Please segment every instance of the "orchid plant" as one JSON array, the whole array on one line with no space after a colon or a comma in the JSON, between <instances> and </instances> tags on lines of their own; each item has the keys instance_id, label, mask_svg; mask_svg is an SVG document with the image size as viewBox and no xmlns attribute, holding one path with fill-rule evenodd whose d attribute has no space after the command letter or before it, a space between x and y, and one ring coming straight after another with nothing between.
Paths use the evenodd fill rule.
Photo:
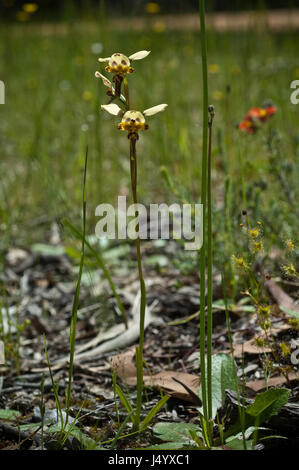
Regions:
<instances>
[{"instance_id":1,"label":"orchid plant","mask_svg":"<svg viewBox=\"0 0 299 470\"><path fill-rule=\"evenodd\" d=\"M134 71L131 65L133 61L142 59L148 56L151 52L143 50L136 53L128 57L121 53L115 53L108 57L99 59L100 62L107 62L106 71L113 74L113 83L116 85L113 87L112 82L100 72L96 71L95 76L101 79L103 83L108 89L107 94L110 98L108 104L101 105L101 108L112 115L122 117L117 127L120 130L128 132L128 138L130 142L130 162L131 186L134 204L137 204L137 162L136 143L139 138L139 131L149 129L147 118L165 110L168 104L161 104L147 109L142 112L132 109L130 105L128 82L126 76ZM141 430L144 426L144 422L140 424L143 387L143 359L144 329L146 310L146 289L143 274L141 258L141 241L138 233L139 227L137 224L136 250L141 297L140 302L140 310L139 345L136 349L137 391L137 397L136 412L132 414L131 410L132 419L135 430ZM164 396L154 408L156 412L148 414L153 417L158 410L166 401ZM119 395L127 407L128 401L121 392ZM118 104L111 102L117 99L125 109L121 108ZM124 95L121 93L123 88ZM138 211L135 216L138 217Z\"/></svg>"}]
</instances>

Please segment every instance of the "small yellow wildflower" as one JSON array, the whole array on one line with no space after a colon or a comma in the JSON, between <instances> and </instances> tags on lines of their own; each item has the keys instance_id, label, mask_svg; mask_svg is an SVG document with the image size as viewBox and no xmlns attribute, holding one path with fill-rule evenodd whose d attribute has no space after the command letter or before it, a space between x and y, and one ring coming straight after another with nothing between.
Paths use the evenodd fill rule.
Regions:
<instances>
[{"instance_id":1,"label":"small yellow wildflower","mask_svg":"<svg viewBox=\"0 0 299 470\"><path fill-rule=\"evenodd\" d=\"M212 97L213 95L213 99L217 101L221 101L223 98L223 94L220 90L216 90L215 92L214 90Z\"/></svg>"},{"instance_id":2,"label":"small yellow wildflower","mask_svg":"<svg viewBox=\"0 0 299 470\"><path fill-rule=\"evenodd\" d=\"M299 78L299 67L297 67L295 71L296 78Z\"/></svg>"},{"instance_id":3,"label":"small yellow wildflower","mask_svg":"<svg viewBox=\"0 0 299 470\"><path fill-rule=\"evenodd\" d=\"M160 5L156 2L148 2L145 6L145 11L150 14L154 14L160 12Z\"/></svg>"},{"instance_id":4,"label":"small yellow wildflower","mask_svg":"<svg viewBox=\"0 0 299 470\"><path fill-rule=\"evenodd\" d=\"M261 328L265 331L270 329L271 327L271 322L268 320L266 320L260 323Z\"/></svg>"},{"instance_id":5,"label":"small yellow wildflower","mask_svg":"<svg viewBox=\"0 0 299 470\"><path fill-rule=\"evenodd\" d=\"M210 64L208 68L209 73L211 74L215 74L219 73L220 68L218 64Z\"/></svg>"},{"instance_id":6,"label":"small yellow wildflower","mask_svg":"<svg viewBox=\"0 0 299 470\"><path fill-rule=\"evenodd\" d=\"M294 251L295 247L295 246L293 242L291 239L287 239L289 240L286 240L286 246L289 251Z\"/></svg>"},{"instance_id":7,"label":"small yellow wildflower","mask_svg":"<svg viewBox=\"0 0 299 470\"><path fill-rule=\"evenodd\" d=\"M93 96L92 92L91 92L87 90L85 90L82 95L83 100L85 101L89 101L91 100Z\"/></svg>"},{"instance_id":8,"label":"small yellow wildflower","mask_svg":"<svg viewBox=\"0 0 299 470\"><path fill-rule=\"evenodd\" d=\"M254 251L257 252L261 251L263 247L262 241L258 241L260 242L255 242L254 245Z\"/></svg>"},{"instance_id":9,"label":"small yellow wildflower","mask_svg":"<svg viewBox=\"0 0 299 470\"><path fill-rule=\"evenodd\" d=\"M243 258L243 257L238 258L235 256L233 256L233 259L236 264L240 267L247 268L247 264Z\"/></svg>"},{"instance_id":10,"label":"small yellow wildflower","mask_svg":"<svg viewBox=\"0 0 299 470\"><path fill-rule=\"evenodd\" d=\"M286 265L281 268L285 271L286 274L290 276L294 276L298 277L299 275L295 268L293 264L292 263L288 266L286 266Z\"/></svg>"},{"instance_id":11,"label":"small yellow wildflower","mask_svg":"<svg viewBox=\"0 0 299 470\"><path fill-rule=\"evenodd\" d=\"M264 348L265 346L265 342L264 338L258 337L257 336L254 340L257 347L260 348Z\"/></svg>"},{"instance_id":12,"label":"small yellow wildflower","mask_svg":"<svg viewBox=\"0 0 299 470\"><path fill-rule=\"evenodd\" d=\"M36 12L37 11L39 7L38 4L34 3L25 3L23 6L23 10L27 13L31 14Z\"/></svg>"},{"instance_id":13,"label":"small yellow wildflower","mask_svg":"<svg viewBox=\"0 0 299 470\"><path fill-rule=\"evenodd\" d=\"M258 309L258 315L263 318L268 318L270 315L270 306L264 306L266 307L259 306Z\"/></svg>"},{"instance_id":14,"label":"small yellow wildflower","mask_svg":"<svg viewBox=\"0 0 299 470\"><path fill-rule=\"evenodd\" d=\"M295 318L290 318L288 321L289 325L294 329L299 331L299 319Z\"/></svg>"},{"instance_id":15,"label":"small yellow wildflower","mask_svg":"<svg viewBox=\"0 0 299 470\"><path fill-rule=\"evenodd\" d=\"M283 342L279 344L280 349L283 357L286 357L290 355L291 354L290 347L284 342Z\"/></svg>"},{"instance_id":16,"label":"small yellow wildflower","mask_svg":"<svg viewBox=\"0 0 299 470\"><path fill-rule=\"evenodd\" d=\"M255 229L251 229L249 232L251 238L256 239L259 235L259 231L256 227Z\"/></svg>"},{"instance_id":17,"label":"small yellow wildflower","mask_svg":"<svg viewBox=\"0 0 299 470\"><path fill-rule=\"evenodd\" d=\"M271 359L266 359L264 362L264 366L267 371L269 372L273 371L274 367L274 365L273 361L269 360Z\"/></svg>"},{"instance_id":18,"label":"small yellow wildflower","mask_svg":"<svg viewBox=\"0 0 299 470\"><path fill-rule=\"evenodd\" d=\"M17 21L24 22L28 21L30 19L30 15L24 11L19 11L18 13L17 11L16 17Z\"/></svg>"},{"instance_id":19,"label":"small yellow wildflower","mask_svg":"<svg viewBox=\"0 0 299 470\"><path fill-rule=\"evenodd\" d=\"M164 21L160 20L159 21L155 21L152 27L153 31L157 33L161 33L165 31L166 29L166 25Z\"/></svg>"}]
</instances>

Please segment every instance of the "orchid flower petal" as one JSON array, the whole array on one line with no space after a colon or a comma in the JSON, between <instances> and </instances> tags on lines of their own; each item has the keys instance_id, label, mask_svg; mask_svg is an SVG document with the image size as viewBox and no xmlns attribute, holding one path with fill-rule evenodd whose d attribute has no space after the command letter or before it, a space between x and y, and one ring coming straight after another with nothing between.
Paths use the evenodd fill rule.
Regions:
<instances>
[{"instance_id":1,"label":"orchid flower petal","mask_svg":"<svg viewBox=\"0 0 299 470\"><path fill-rule=\"evenodd\" d=\"M123 112L121 108L116 104L112 104L114 103L106 105L101 105L101 108L108 112L109 113L113 115L118 116L123 115Z\"/></svg>"},{"instance_id":2,"label":"orchid flower petal","mask_svg":"<svg viewBox=\"0 0 299 470\"><path fill-rule=\"evenodd\" d=\"M151 116L160 112L164 111L168 105L166 104L161 104L156 106L155 106L151 108L145 110L143 113L145 116Z\"/></svg>"},{"instance_id":3,"label":"orchid flower petal","mask_svg":"<svg viewBox=\"0 0 299 470\"><path fill-rule=\"evenodd\" d=\"M103 75L99 72L97 70L95 73L95 77L100 78L105 86L109 88L112 88L112 85L109 79L108 79Z\"/></svg>"},{"instance_id":4,"label":"orchid flower petal","mask_svg":"<svg viewBox=\"0 0 299 470\"><path fill-rule=\"evenodd\" d=\"M98 61L101 62L108 62L110 59L110 57L106 57L108 58L98 58Z\"/></svg>"},{"instance_id":5,"label":"orchid flower petal","mask_svg":"<svg viewBox=\"0 0 299 470\"><path fill-rule=\"evenodd\" d=\"M129 59L133 61L134 60L140 60L146 57L150 54L151 51L142 50L142 51L137 52L129 56Z\"/></svg>"}]
</instances>

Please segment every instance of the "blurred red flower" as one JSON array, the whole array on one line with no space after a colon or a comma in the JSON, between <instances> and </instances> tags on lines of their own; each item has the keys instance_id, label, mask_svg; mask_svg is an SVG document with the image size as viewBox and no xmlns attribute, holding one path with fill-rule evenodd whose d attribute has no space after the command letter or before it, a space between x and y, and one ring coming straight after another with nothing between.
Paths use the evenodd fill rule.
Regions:
<instances>
[{"instance_id":1,"label":"blurred red flower","mask_svg":"<svg viewBox=\"0 0 299 470\"><path fill-rule=\"evenodd\" d=\"M259 128L261 123L267 121L269 117L270 117L276 113L277 109L274 105L267 105L262 107L255 107L251 108L245 116L243 120L239 125L239 129L249 134L255 133Z\"/></svg>"}]
</instances>

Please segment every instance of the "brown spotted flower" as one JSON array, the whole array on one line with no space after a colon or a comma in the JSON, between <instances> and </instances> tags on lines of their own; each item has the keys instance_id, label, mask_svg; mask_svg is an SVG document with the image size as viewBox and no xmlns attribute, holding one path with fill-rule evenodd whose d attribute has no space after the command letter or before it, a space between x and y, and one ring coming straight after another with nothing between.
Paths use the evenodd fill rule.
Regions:
<instances>
[{"instance_id":1,"label":"brown spotted flower","mask_svg":"<svg viewBox=\"0 0 299 470\"><path fill-rule=\"evenodd\" d=\"M128 131L128 137L130 138L134 137L138 140L138 131L143 130L147 130L149 126L146 121L146 117L151 116L160 112L164 111L168 105L166 104L161 104L145 110L142 112L133 110L129 110L125 112L116 104L109 104L107 105L102 105L101 108L113 115L121 116L122 118L121 122L118 125L118 129L124 131Z\"/></svg>"},{"instance_id":2,"label":"brown spotted flower","mask_svg":"<svg viewBox=\"0 0 299 470\"><path fill-rule=\"evenodd\" d=\"M131 55L128 57L121 53L114 53L111 57L101 58L97 59L101 62L108 62L108 64L105 68L107 72L110 72L116 75L122 76L122 77L129 73L132 73L134 70L131 65L132 62L136 60L140 60L146 57L150 54L150 51L143 50Z\"/></svg>"},{"instance_id":3,"label":"brown spotted flower","mask_svg":"<svg viewBox=\"0 0 299 470\"><path fill-rule=\"evenodd\" d=\"M113 53L110 57L102 58L97 59L101 62L108 62L108 65L104 68L108 72L113 73L113 82L115 83L115 87L114 96L119 98L121 94L121 86L125 76L135 71L131 65L133 61L142 59L146 57L150 54L150 51L142 50L127 57L127 56L121 53Z\"/></svg>"}]
</instances>

